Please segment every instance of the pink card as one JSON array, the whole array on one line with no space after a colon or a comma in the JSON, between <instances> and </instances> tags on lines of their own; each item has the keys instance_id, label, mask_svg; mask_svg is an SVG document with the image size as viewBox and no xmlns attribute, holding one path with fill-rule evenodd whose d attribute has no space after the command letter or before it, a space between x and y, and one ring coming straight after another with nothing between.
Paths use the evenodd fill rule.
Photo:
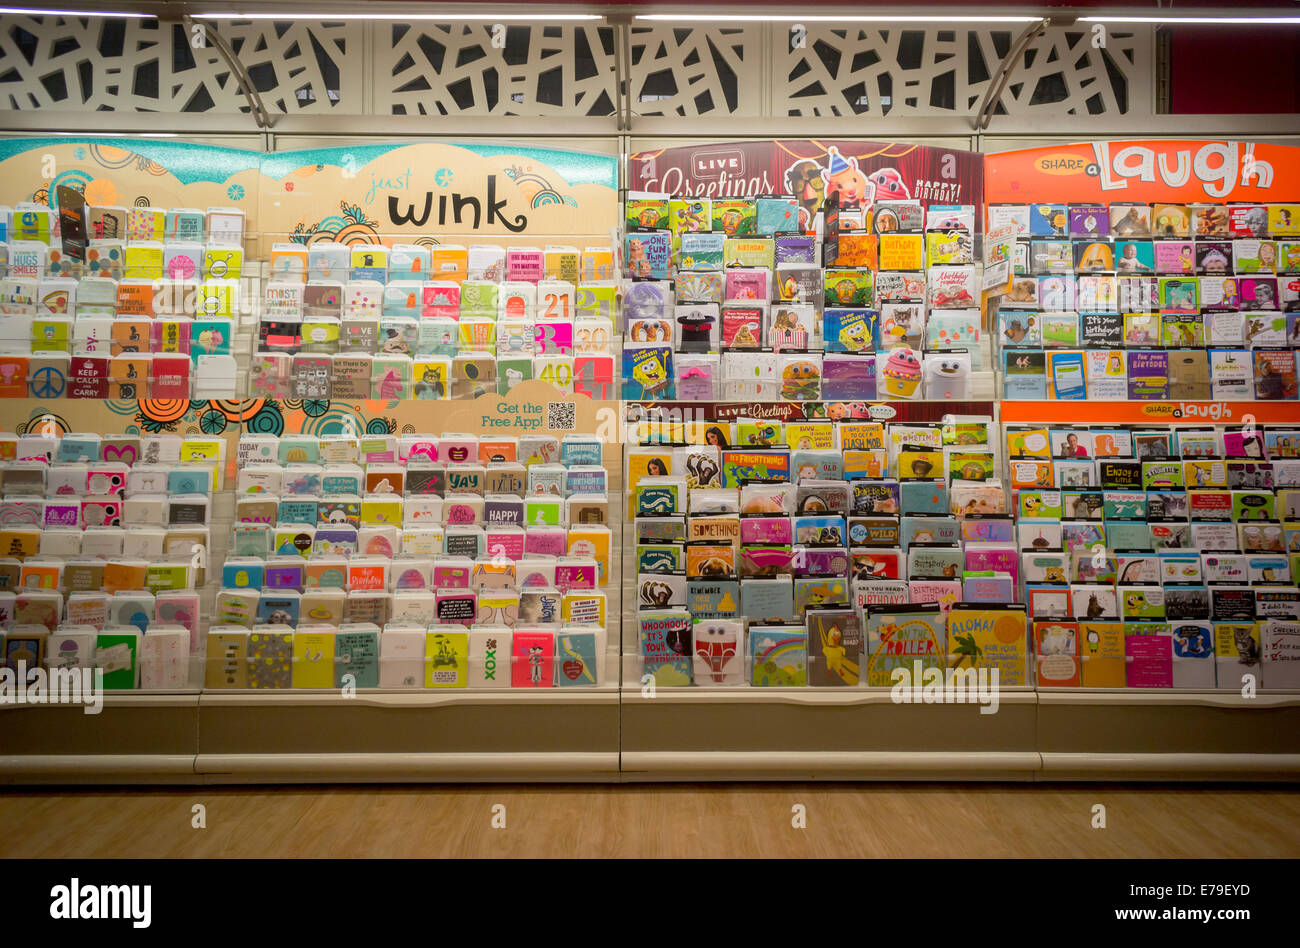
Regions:
<instances>
[{"instance_id":1,"label":"pink card","mask_svg":"<svg viewBox=\"0 0 1300 948\"><path fill-rule=\"evenodd\" d=\"M156 353L176 354L180 353L189 354L191 347L191 321L183 318L160 318L154 320L151 327L152 343L152 351Z\"/></svg>"},{"instance_id":2,"label":"pink card","mask_svg":"<svg viewBox=\"0 0 1300 948\"><path fill-rule=\"evenodd\" d=\"M563 593L573 589L597 589L597 572L598 568L595 562L589 563L563 563L557 564L556 575L556 585Z\"/></svg>"},{"instance_id":3,"label":"pink card","mask_svg":"<svg viewBox=\"0 0 1300 948\"><path fill-rule=\"evenodd\" d=\"M446 524L457 525L475 524L479 521L482 508L482 503L480 499L475 499L464 501L448 500L444 508L444 516Z\"/></svg>"},{"instance_id":4,"label":"pink card","mask_svg":"<svg viewBox=\"0 0 1300 948\"><path fill-rule=\"evenodd\" d=\"M745 517L740 520L742 544L787 543L792 542L792 527L789 517Z\"/></svg>"},{"instance_id":5,"label":"pink card","mask_svg":"<svg viewBox=\"0 0 1300 948\"><path fill-rule=\"evenodd\" d=\"M87 497L81 503L81 521L86 527L105 526L121 526L122 507L120 499L116 497Z\"/></svg>"},{"instance_id":6,"label":"pink card","mask_svg":"<svg viewBox=\"0 0 1300 948\"><path fill-rule=\"evenodd\" d=\"M445 317L455 320L459 319L461 293L459 284L448 281L428 283L422 288L421 311L421 318Z\"/></svg>"},{"instance_id":7,"label":"pink card","mask_svg":"<svg viewBox=\"0 0 1300 948\"><path fill-rule=\"evenodd\" d=\"M533 526L526 529L524 547L527 554L562 556L567 551L567 533L563 527L543 527Z\"/></svg>"},{"instance_id":8,"label":"pink card","mask_svg":"<svg viewBox=\"0 0 1300 948\"><path fill-rule=\"evenodd\" d=\"M437 462L439 453L439 441L435 438L410 443L405 457L401 456L399 446L399 459L408 463L412 460L424 460L430 462Z\"/></svg>"},{"instance_id":9,"label":"pink card","mask_svg":"<svg viewBox=\"0 0 1300 948\"><path fill-rule=\"evenodd\" d=\"M544 254L540 250L524 248L508 248L506 254L507 279L511 281L524 281L536 284L544 277Z\"/></svg>"},{"instance_id":10,"label":"pink card","mask_svg":"<svg viewBox=\"0 0 1300 948\"><path fill-rule=\"evenodd\" d=\"M194 653L201 650L200 633L200 602L198 594L190 591L179 590L157 592L155 603L155 614L159 623L182 626L189 631L189 650Z\"/></svg>"},{"instance_id":11,"label":"pink card","mask_svg":"<svg viewBox=\"0 0 1300 948\"><path fill-rule=\"evenodd\" d=\"M538 321L534 326L534 339L537 354L544 355L551 354L568 355L573 353L573 322L569 320L557 320Z\"/></svg>"},{"instance_id":12,"label":"pink card","mask_svg":"<svg viewBox=\"0 0 1300 948\"><path fill-rule=\"evenodd\" d=\"M1143 634L1126 631L1125 637L1126 667L1126 681L1128 687L1157 688L1173 688L1172 637L1166 634Z\"/></svg>"},{"instance_id":13,"label":"pink card","mask_svg":"<svg viewBox=\"0 0 1300 948\"><path fill-rule=\"evenodd\" d=\"M519 531L501 532L488 531L486 539L486 549L490 557L501 555L513 561L517 561L523 557L525 550L525 534Z\"/></svg>"},{"instance_id":14,"label":"pink card","mask_svg":"<svg viewBox=\"0 0 1300 948\"><path fill-rule=\"evenodd\" d=\"M435 562L433 570L433 585L437 587L452 588L468 588L470 585L471 567L467 565Z\"/></svg>"}]
</instances>

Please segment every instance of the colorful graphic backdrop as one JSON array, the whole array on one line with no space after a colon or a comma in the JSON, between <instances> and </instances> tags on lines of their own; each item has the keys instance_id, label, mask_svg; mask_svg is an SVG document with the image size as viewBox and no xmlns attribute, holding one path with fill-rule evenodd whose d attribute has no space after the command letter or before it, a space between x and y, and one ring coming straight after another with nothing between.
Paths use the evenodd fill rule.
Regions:
<instances>
[{"instance_id":1,"label":"colorful graphic backdrop","mask_svg":"<svg viewBox=\"0 0 1300 948\"><path fill-rule=\"evenodd\" d=\"M36 201L54 206L59 185L83 191L89 204L204 208L216 206L241 208L248 216L249 252L264 258L272 242L334 240L345 243L437 242L443 235L465 243L480 235L497 243L599 240L604 245L618 218L617 157L590 153L522 146L423 142L407 144L368 144L265 154L253 151L148 139L78 139L61 137L0 139L0 174L7 183L5 201Z\"/></svg>"}]
</instances>

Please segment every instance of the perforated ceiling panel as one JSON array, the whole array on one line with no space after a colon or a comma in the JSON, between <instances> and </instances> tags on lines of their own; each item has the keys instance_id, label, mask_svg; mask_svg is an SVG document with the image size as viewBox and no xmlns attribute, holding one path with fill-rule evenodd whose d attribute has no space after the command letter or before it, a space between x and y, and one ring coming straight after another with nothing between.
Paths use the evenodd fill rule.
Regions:
<instances>
[{"instance_id":1,"label":"perforated ceiling panel","mask_svg":"<svg viewBox=\"0 0 1300 948\"><path fill-rule=\"evenodd\" d=\"M906 115L965 114L977 109L998 67L1015 42L1016 34L1006 30L818 29L803 33L779 31L773 36L774 114L795 116ZM1104 34L1104 46L1093 45L1102 36L1085 29L1071 30L1051 29L1030 46L1001 99L997 114L1034 115L1151 113L1150 78L1153 68L1153 48L1150 30Z\"/></svg>"},{"instance_id":2,"label":"perforated ceiling panel","mask_svg":"<svg viewBox=\"0 0 1300 948\"><path fill-rule=\"evenodd\" d=\"M249 110L234 73L205 35L202 23L194 33L182 25L139 19L6 16L0 19L0 105L12 109L50 109L83 111L236 112ZM338 23L244 21L220 24L221 32L242 61L269 111L284 113L359 111L361 104L359 29Z\"/></svg>"},{"instance_id":3,"label":"perforated ceiling panel","mask_svg":"<svg viewBox=\"0 0 1300 948\"><path fill-rule=\"evenodd\" d=\"M761 31L755 26L728 28L676 28L656 25L649 27L633 27L631 35L632 85L632 111L638 115L676 115L680 116L735 115L755 116L761 114L761 85L762 53Z\"/></svg>"},{"instance_id":4,"label":"perforated ceiling panel","mask_svg":"<svg viewBox=\"0 0 1300 948\"><path fill-rule=\"evenodd\" d=\"M621 103L615 76L619 32L611 26L258 21L212 23L234 48L270 112L283 114L582 117L613 117ZM776 25L674 26L660 23L630 27L631 109L635 115L698 117L962 116L975 110L1016 35L1009 30L787 29ZM197 26L120 19L7 16L0 18L0 108L27 110L237 113L249 110L232 70ZM1010 115L1150 114L1154 46L1150 30L1111 32L1099 48L1092 30L1057 30L1035 41L1015 73L998 110Z\"/></svg>"},{"instance_id":5,"label":"perforated ceiling panel","mask_svg":"<svg viewBox=\"0 0 1300 948\"><path fill-rule=\"evenodd\" d=\"M559 115L606 116L614 114L614 30L605 26L542 27L418 23L377 27L374 110L379 114L484 115Z\"/></svg>"}]
</instances>

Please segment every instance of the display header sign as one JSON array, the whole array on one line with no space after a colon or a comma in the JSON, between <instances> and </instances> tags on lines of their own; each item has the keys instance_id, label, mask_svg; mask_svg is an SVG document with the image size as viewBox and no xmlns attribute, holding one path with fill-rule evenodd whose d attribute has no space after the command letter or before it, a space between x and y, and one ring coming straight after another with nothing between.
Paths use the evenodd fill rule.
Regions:
<instances>
[{"instance_id":1,"label":"display header sign","mask_svg":"<svg viewBox=\"0 0 1300 948\"><path fill-rule=\"evenodd\" d=\"M985 187L988 203L1070 202L1167 202L1171 203L1292 201L1298 197L1290 189L1300 177L1300 148L1275 144L1229 141L1172 140L1168 141L1099 141L1006 152L987 156L985 163Z\"/></svg>"},{"instance_id":2,"label":"display header sign","mask_svg":"<svg viewBox=\"0 0 1300 948\"><path fill-rule=\"evenodd\" d=\"M980 204L983 198L983 155L968 151L910 144L867 141L783 139L680 146L631 154L629 185L631 190L716 198L792 194L799 200L801 228L809 230L826 197L838 193L841 207L868 207L879 201L918 199L923 204Z\"/></svg>"},{"instance_id":3,"label":"display header sign","mask_svg":"<svg viewBox=\"0 0 1300 948\"><path fill-rule=\"evenodd\" d=\"M521 145L443 142L375 143L267 153L168 140L57 137L0 140L0 173L8 184L11 202L32 201L57 208L59 191L77 191L84 203L96 206L139 206L195 208L231 207L246 214L246 251L263 256L274 242L368 244L407 243L440 238L470 244L479 236L494 242L551 243L605 240L618 218L618 161L617 156Z\"/></svg>"},{"instance_id":4,"label":"display header sign","mask_svg":"<svg viewBox=\"0 0 1300 948\"><path fill-rule=\"evenodd\" d=\"M1206 401L1106 402L1020 401L1000 401L1000 419L1008 423L1110 424L1149 424L1153 423L1178 424L1202 423L1209 424L1294 424L1298 415L1295 403L1259 401Z\"/></svg>"}]
</instances>

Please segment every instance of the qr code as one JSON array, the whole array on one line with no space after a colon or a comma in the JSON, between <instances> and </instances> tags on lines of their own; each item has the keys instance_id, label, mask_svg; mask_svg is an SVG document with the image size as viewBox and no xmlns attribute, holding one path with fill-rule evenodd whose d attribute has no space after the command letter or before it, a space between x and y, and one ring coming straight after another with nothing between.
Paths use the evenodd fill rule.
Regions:
<instances>
[{"instance_id":1,"label":"qr code","mask_svg":"<svg viewBox=\"0 0 1300 948\"><path fill-rule=\"evenodd\" d=\"M554 430L571 431L576 430L576 407L574 402L549 402L547 406L547 430Z\"/></svg>"}]
</instances>

